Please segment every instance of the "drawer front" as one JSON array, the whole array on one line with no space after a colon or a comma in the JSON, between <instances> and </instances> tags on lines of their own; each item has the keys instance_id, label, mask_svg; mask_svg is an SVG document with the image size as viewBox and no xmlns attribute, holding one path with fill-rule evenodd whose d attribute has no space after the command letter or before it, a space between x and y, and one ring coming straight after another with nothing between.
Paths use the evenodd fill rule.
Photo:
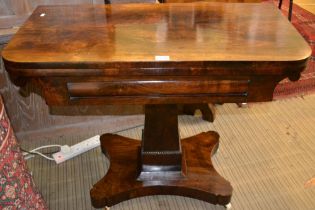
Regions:
<instances>
[{"instance_id":1,"label":"drawer front","mask_svg":"<svg viewBox=\"0 0 315 210\"><path fill-rule=\"evenodd\" d=\"M72 82L68 82L67 85L68 92L70 97L79 98L98 97L140 96L164 96L181 95L202 94L200 95L209 94L237 94L246 95L248 90L249 80L207 80L203 79L199 80L151 80L109 81Z\"/></svg>"},{"instance_id":2,"label":"drawer front","mask_svg":"<svg viewBox=\"0 0 315 210\"><path fill-rule=\"evenodd\" d=\"M249 94L255 86L259 87L265 86L265 82L257 85L251 80L247 78L226 78L222 79L218 78L200 77L177 77L167 78L163 77L157 78L143 78L139 79L131 78L99 77L43 77L35 80L41 88L48 105L91 105L114 104L175 104L204 103L228 103L232 102L237 103L247 102L250 96Z\"/></svg>"}]
</instances>

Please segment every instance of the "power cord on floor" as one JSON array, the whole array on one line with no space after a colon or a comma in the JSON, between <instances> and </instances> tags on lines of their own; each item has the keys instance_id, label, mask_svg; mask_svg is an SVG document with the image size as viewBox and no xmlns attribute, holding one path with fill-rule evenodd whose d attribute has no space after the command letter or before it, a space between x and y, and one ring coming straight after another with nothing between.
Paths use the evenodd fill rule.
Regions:
<instances>
[{"instance_id":1,"label":"power cord on floor","mask_svg":"<svg viewBox=\"0 0 315 210\"><path fill-rule=\"evenodd\" d=\"M46 146L41 146L37 148L33 149L29 151L22 148L21 149L23 152L24 159L27 160L34 157L36 155L38 155L48 160L54 161L58 161L51 156L46 156L48 155L57 154L55 153L61 152L65 154L71 152L71 148L67 145L44 145ZM52 152L45 152L47 153L42 152L38 152L38 150L44 149L46 148L50 148L52 147L59 147L59 149ZM125 129L120 130L113 133L117 133L132 129L140 127L144 126L143 125L142 123L141 125L137 125L133 127ZM81 147L85 146L87 147L91 146L91 143L86 143L86 145L81 145ZM77 147L77 145L82 143L82 142L72 146L72 148L73 150L73 147ZM76 148L77 150L73 151L73 153L75 153L77 152L78 148ZM81 149L79 147L79 150L83 150ZM92 148L94 148L93 146ZM80 154L79 152L78 154ZM99 136L98 137L99 139ZM94 146L94 143L93 144Z\"/></svg>"},{"instance_id":2,"label":"power cord on floor","mask_svg":"<svg viewBox=\"0 0 315 210\"><path fill-rule=\"evenodd\" d=\"M25 150L21 148L21 149L23 152L24 159L26 159L26 160L31 158L35 156L33 155L38 155L44 158L49 160L53 161L55 160L51 157L47 156L48 155L55 153L59 151L60 151L60 150L62 146L60 145L47 145L43 146L33 149L29 151ZM41 152L39 152L37 151L43 149L47 148L51 148L54 147L59 147L60 149L57 151L45 153Z\"/></svg>"}]
</instances>

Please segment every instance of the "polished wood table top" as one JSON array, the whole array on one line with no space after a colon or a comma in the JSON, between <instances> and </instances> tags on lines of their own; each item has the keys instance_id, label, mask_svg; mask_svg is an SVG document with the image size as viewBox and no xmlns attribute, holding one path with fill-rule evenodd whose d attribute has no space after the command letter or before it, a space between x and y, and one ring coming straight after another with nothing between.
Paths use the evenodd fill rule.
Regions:
<instances>
[{"instance_id":1,"label":"polished wood table top","mask_svg":"<svg viewBox=\"0 0 315 210\"><path fill-rule=\"evenodd\" d=\"M179 140L177 104L190 104L194 107L199 104L213 103L271 101L275 86L283 79L298 80L311 54L311 48L273 4L187 3L170 4L85 5L75 6L39 6L2 52L5 66L13 82L23 88L28 81L40 87L48 105L145 104L145 124L141 143L137 140L105 133L101 138L101 147L104 154L110 158L110 167L105 177L95 184L90 192L92 203L95 207L111 206L128 199L143 196L161 194L186 196L221 205L229 204L232 194L232 185L215 171L209 153L214 154L218 147L219 137L218 133L209 131L189 138Z\"/></svg>"},{"instance_id":2,"label":"polished wood table top","mask_svg":"<svg viewBox=\"0 0 315 210\"><path fill-rule=\"evenodd\" d=\"M110 65L114 66L121 61L124 65L137 62L145 62L154 66L161 56L168 56L170 62L183 62L192 61L198 63L208 61L257 61L261 62L274 61L298 61L305 60L310 54L310 49L297 31L281 14L272 4L251 4L193 3L191 4L148 4L114 5L46 6L38 7L2 53L7 63L23 66L38 65L42 67L81 67L82 63L101 68Z\"/></svg>"},{"instance_id":3,"label":"polished wood table top","mask_svg":"<svg viewBox=\"0 0 315 210\"><path fill-rule=\"evenodd\" d=\"M261 0L159 0L159 2L164 3L183 3L200 2L214 2L231 3L259 3L263 1Z\"/></svg>"}]
</instances>

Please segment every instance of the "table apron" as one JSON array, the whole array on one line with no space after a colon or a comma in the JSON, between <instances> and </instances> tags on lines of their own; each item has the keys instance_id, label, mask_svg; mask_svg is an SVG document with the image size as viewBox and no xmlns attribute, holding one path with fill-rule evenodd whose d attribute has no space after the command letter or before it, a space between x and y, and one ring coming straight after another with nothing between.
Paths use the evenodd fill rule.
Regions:
<instances>
[{"instance_id":1,"label":"table apron","mask_svg":"<svg viewBox=\"0 0 315 210\"><path fill-rule=\"evenodd\" d=\"M248 76L232 77L227 76L223 77L207 77L203 76L187 77L139 77L136 79L132 78L94 77L42 77L32 79L41 87L43 95L48 105L80 105L93 104L97 105L104 104L158 104L181 103L187 104L192 103L218 103L258 101L268 101L272 99L272 95L275 85L279 82L279 78L274 76L267 76L252 77Z\"/></svg>"}]
</instances>

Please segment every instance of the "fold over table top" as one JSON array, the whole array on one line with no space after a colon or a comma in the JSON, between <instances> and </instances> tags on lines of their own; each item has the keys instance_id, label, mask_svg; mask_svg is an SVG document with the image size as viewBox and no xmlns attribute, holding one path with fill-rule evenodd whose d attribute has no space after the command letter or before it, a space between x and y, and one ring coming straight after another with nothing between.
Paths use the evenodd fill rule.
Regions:
<instances>
[{"instance_id":1,"label":"fold over table top","mask_svg":"<svg viewBox=\"0 0 315 210\"><path fill-rule=\"evenodd\" d=\"M161 67L169 62L177 65L189 63L191 67L209 63L242 62L303 62L311 55L311 49L292 25L280 13L274 5L262 3L185 3L183 4L137 4L101 5L40 6L34 12L4 50L2 54L9 71L16 68L20 69L43 68L107 68L111 67L137 65L151 67Z\"/></svg>"}]
</instances>

